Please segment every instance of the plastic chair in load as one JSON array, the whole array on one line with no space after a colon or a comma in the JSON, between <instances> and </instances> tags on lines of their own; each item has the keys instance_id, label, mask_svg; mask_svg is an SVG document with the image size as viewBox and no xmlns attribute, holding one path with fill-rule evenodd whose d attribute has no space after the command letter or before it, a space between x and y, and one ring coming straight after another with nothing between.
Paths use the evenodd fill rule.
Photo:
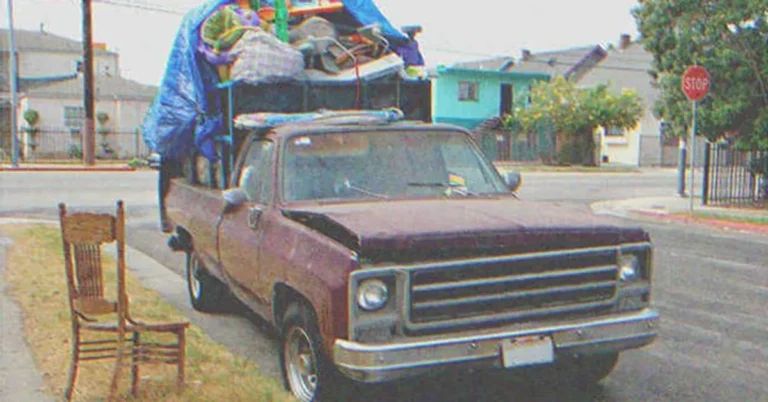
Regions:
<instances>
[{"instance_id":1,"label":"plastic chair in load","mask_svg":"<svg viewBox=\"0 0 768 402\"><path fill-rule=\"evenodd\" d=\"M60 223L63 246L72 328L72 351L70 371L65 396L67 402L72 400L80 362L108 359L114 359L115 363L111 381L108 400L112 401L116 395L121 371L126 366L131 368L131 390L134 396L138 392L139 366L145 364L171 364L177 366L177 385L179 392L184 388L185 348L185 330L190 325L186 322L146 323L136 320L130 315L129 304L130 298L126 291L125 236L125 214L122 201L117 201L117 215L89 213L85 212L68 214L65 204L59 204ZM116 287L112 300L105 296L105 274L101 257L102 246L115 243L117 249L116 268ZM142 335L149 333L164 333L174 336L174 342L166 343L142 341Z\"/></svg>"}]
</instances>

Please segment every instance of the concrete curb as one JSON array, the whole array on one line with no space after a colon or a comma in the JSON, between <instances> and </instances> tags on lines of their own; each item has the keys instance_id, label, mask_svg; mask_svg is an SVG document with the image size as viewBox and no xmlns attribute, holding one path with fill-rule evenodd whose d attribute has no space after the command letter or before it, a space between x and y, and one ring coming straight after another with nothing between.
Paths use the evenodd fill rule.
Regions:
<instances>
[{"instance_id":1,"label":"concrete curb","mask_svg":"<svg viewBox=\"0 0 768 402\"><path fill-rule=\"evenodd\" d=\"M684 223L685 224L695 224L704 225L717 228L722 230L737 231L762 234L768 235L768 225L746 222L740 222L723 219L703 217L690 217L682 213L674 214L666 214L645 210L634 210L629 212L632 217L644 217L659 221ZM740 215L733 215L734 218Z\"/></svg>"},{"instance_id":2,"label":"concrete curb","mask_svg":"<svg viewBox=\"0 0 768 402\"><path fill-rule=\"evenodd\" d=\"M645 200L640 199L628 200L602 201L593 203L589 206L595 214L648 221L663 222L671 222L702 225L723 230L738 231L761 234L768 234L768 225L754 223L733 221L728 218L741 218L755 216L768 216L768 214L761 211L748 212L740 211L728 211L722 208L700 207L695 211L723 215L722 220L715 217L689 217L686 212L653 198ZM633 201L642 201L642 205L633 204Z\"/></svg>"},{"instance_id":3,"label":"concrete curb","mask_svg":"<svg viewBox=\"0 0 768 402\"><path fill-rule=\"evenodd\" d=\"M137 170L136 168L128 166L96 166L92 167L78 166L30 166L26 167L0 167L0 172L132 172Z\"/></svg>"}]
</instances>

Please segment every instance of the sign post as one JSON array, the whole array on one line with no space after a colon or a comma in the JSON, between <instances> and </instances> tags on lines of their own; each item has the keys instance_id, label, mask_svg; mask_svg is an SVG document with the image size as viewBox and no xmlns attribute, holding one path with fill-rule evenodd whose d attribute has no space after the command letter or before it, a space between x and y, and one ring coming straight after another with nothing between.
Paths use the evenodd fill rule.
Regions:
<instances>
[{"instance_id":1,"label":"sign post","mask_svg":"<svg viewBox=\"0 0 768 402\"><path fill-rule=\"evenodd\" d=\"M690 191L690 211L693 212L694 204L694 173L696 149L695 147L696 125L698 101L704 98L710 90L711 78L707 70L703 67L697 65L688 68L683 75L682 80L682 89L688 99L692 101L693 114L690 145L691 151ZM686 162L682 161L683 165Z\"/></svg>"}]
</instances>

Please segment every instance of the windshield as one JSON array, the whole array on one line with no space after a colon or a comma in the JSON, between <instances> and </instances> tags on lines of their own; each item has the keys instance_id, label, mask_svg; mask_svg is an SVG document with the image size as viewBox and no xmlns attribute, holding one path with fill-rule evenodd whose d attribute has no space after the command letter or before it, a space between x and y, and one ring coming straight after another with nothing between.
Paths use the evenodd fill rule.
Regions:
<instances>
[{"instance_id":1,"label":"windshield","mask_svg":"<svg viewBox=\"0 0 768 402\"><path fill-rule=\"evenodd\" d=\"M289 138L284 149L283 168L283 200L288 201L339 199L385 199L419 197L467 197L508 191L491 166L480 157L477 149L464 133L447 131L389 132L355 132L302 135Z\"/></svg>"}]
</instances>

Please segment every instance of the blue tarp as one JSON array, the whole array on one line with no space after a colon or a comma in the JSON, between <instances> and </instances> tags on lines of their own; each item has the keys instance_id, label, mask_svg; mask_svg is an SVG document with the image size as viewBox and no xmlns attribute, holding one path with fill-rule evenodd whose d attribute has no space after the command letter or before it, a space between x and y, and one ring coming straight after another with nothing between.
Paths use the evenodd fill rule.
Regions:
<instances>
[{"instance_id":1,"label":"blue tarp","mask_svg":"<svg viewBox=\"0 0 768 402\"><path fill-rule=\"evenodd\" d=\"M210 104L209 99L219 99L206 96L218 83L218 77L213 67L204 60L197 50L199 41L199 28L209 15L223 5L232 3L234 0L212 0L189 12L184 18L176 36L157 95L143 121L143 139L150 149L166 158L176 159L189 155L195 148L210 160L217 160L214 138L214 134L223 132L224 126L223 115L220 103ZM372 0L343 0L347 12L355 18L360 25L379 24L383 34L391 38L402 39L407 37L387 20Z\"/></svg>"},{"instance_id":2,"label":"blue tarp","mask_svg":"<svg viewBox=\"0 0 768 402\"><path fill-rule=\"evenodd\" d=\"M222 129L223 125L222 114L218 105L209 105L206 93L218 83L218 78L214 69L208 63L204 62L197 51L199 39L199 28L207 16L221 6L232 2L232 0L214 0L206 3L192 10L185 16L179 29L167 62L165 74L159 88L158 93L143 122L143 134L145 142L149 148L167 158L177 158L190 154L195 145L208 159L216 159L212 138L213 133Z\"/></svg>"},{"instance_id":3,"label":"blue tarp","mask_svg":"<svg viewBox=\"0 0 768 402\"><path fill-rule=\"evenodd\" d=\"M378 24L384 37L402 39L404 40L409 38L401 31L392 25L386 17L382 13L376 5L373 0L341 0L347 12L353 16L361 26Z\"/></svg>"}]
</instances>

